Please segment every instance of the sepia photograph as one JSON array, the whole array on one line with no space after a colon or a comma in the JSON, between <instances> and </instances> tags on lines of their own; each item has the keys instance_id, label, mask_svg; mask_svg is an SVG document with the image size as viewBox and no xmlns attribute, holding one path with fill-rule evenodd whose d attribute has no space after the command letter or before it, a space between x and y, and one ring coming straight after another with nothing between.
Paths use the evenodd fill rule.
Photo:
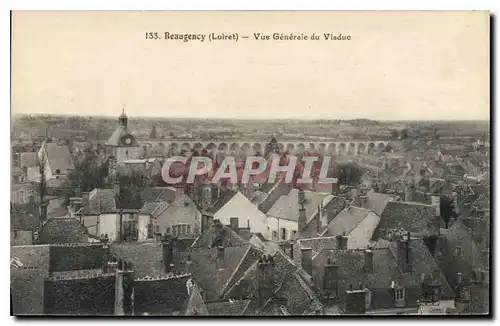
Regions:
<instances>
[{"instance_id":1,"label":"sepia photograph","mask_svg":"<svg viewBox=\"0 0 500 326\"><path fill-rule=\"evenodd\" d=\"M490 300L491 232L490 11L11 11L10 204L10 303L12 316L95 316L216 317L305 316L311 319L370 316L439 316L491 316Z\"/></svg>"}]
</instances>

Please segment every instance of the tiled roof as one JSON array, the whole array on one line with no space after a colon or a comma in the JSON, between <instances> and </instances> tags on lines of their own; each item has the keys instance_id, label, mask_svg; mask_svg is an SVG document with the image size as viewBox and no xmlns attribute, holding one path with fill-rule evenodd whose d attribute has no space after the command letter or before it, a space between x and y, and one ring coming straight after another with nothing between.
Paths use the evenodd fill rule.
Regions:
<instances>
[{"instance_id":1,"label":"tiled roof","mask_svg":"<svg viewBox=\"0 0 500 326\"><path fill-rule=\"evenodd\" d=\"M393 280L398 280L401 274L395 258L390 249L385 248L379 249L372 249L373 255L373 272L369 273L364 273L365 254L364 250L324 250L313 258L313 279L318 288L323 288L323 279L324 267L329 258L335 264L339 266L339 294L341 295L352 286L354 289L358 289L361 285L370 289L388 288Z\"/></svg>"},{"instance_id":2,"label":"tiled roof","mask_svg":"<svg viewBox=\"0 0 500 326\"><path fill-rule=\"evenodd\" d=\"M48 142L44 142L42 145L41 151L44 151L49 164L52 171L52 173L63 174L67 174L69 170L75 169L70 153L68 146L61 146L55 143ZM56 171L59 170L59 173Z\"/></svg>"},{"instance_id":3,"label":"tiled roof","mask_svg":"<svg viewBox=\"0 0 500 326\"><path fill-rule=\"evenodd\" d=\"M192 245L192 249L199 248L207 248L217 246L231 247L244 245L248 243L248 242L244 240L233 230L231 228L218 223L214 223L208 228L202 232Z\"/></svg>"},{"instance_id":4,"label":"tiled roof","mask_svg":"<svg viewBox=\"0 0 500 326\"><path fill-rule=\"evenodd\" d=\"M242 315L246 307L250 302L250 300L229 300L231 301L214 302L205 304L208 311L209 315L214 316L237 316Z\"/></svg>"},{"instance_id":5,"label":"tiled roof","mask_svg":"<svg viewBox=\"0 0 500 326\"><path fill-rule=\"evenodd\" d=\"M301 248L311 248L313 252L312 253L313 257L318 254L324 250L333 250L338 249L338 245L337 240L335 236L330 236L326 237L320 237L305 239L300 239L296 241L293 245L293 253L294 261L300 264L301 260Z\"/></svg>"},{"instance_id":6,"label":"tiled roof","mask_svg":"<svg viewBox=\"0 0 500 326\"><path fill-rule=\"evenodd\" d=\"M166 209L168 204L164 202L146 202L143 206L140 211L140 214L150 215L154 217L155 218L157 217Z\"/></svg>"},{"instance_id":7,"label":"tiled roof","mask_svg":"<svg viewBox=\"0 0 500 326\"><path fill-rule=\"evenodd\" d=\"M39 213L37 209L33 207L26 205L11 205L11 230L20 230L31 231L38 225L39 221Z\"/></svg>"},{"instance_id":8,"label":"tiled roof","mask_svg":"<svg viewBox=\"0 0 500 326\"><path fill-rule=\"evenodd\" d=\"M175 197L175 191L167 188L144 188L140 190L141 194L141 202L144 203L141 207L143 211L143 214L152 214L157 217L166 207L165 203L170 203L174 201ZM96 215L109 213L113 213L117 211L114 189L109 189L95 188L89 195L89 207L88 211L83 208L77 213L82 215L89 214ZM131 209L136 208L131 206Z\"/></svg>"},{"instance_id":9,"label":"tiled roof","mask_svg":"<svg viewBox=\"0 0 500 326\"><path fill-rule=\"evenodd\" d=\"M121 147L138 147L139 145L137 141L127 130L124 126L119 126L117 128L106 142L105 144L106 146ZM129 139L132 141L129 144L124 140Z\"/></svg>"},{"instance_id":10,"label":"tiled roof","mask_svg":"<svg viewBox=\"0 0 500 326\"><path fill-rule=\"evenodd\" d=\"M258 207L261 212L267 213L273 206L280 197L289 194L292 189L292 184L286 183L280 181L275 184L269 189L264 188L264 189L261 188L266 194L262 201L258 202ZM269 183L264 185L270 185Z\"/></svg>"},{"instance_id":11,"label":"tiled roof","mask_svg":"<svg viewBox=\"0 0 500 326\"><path fill-rule=\"evenodd\" d=\"M311 305L318 304L316 297L309 284L310 278L304 270L293 262L283 251L279 250L273 255L274 273L274 299L268 301L262 309L257 309L258 314L265 315L267 310L266 306L271 305L278 300L292 314L301 315L306 312ZM256 309L257 273L257 262L255 262L234 285L226 293L225 298L245 298L252 299L248 309Z\"/></svg>"},{"instance_id":12,"label":"tiled roof","mask_svg":"<svg viewBox=\"0 0 500 326\"><path fill-rule=\"evenodd\" d=\"M380 216L383 212L388 202L392 201L393 199L390 195L381 193L377 193L373 191L368 191L366 195L367 195L367 200L365 208L372 210L374 213Z\"/></svg>"},{"instance_id":13,"label":"tiled roof","mask_svg":"<svg viewBox=\"0 0 500 326\"><path fill-rule=\"evenodd\" d=\"M170 187L156 187L152 188L145 188L141 190L141 197L144 202L158 202L163 201L169 203L173 202L176 197L176 190Z\"/></svg>"},{"instance_id":14,"label":"tiled roof","mask_svg":"<svg viewBox=\"0 0 500 326\"><path fill-rule=\"evenodd\" d=\"M39 239L40 243L46 244L69 243L88 243L88 236L86 228L77 220L74 218L52 218L48 219L41 229L39 235Z\"/></svg>"},{"instance_id":15,"label":"tiled roof","mask_svg":"<svg viewBox=\"0 0 500 326\"><path fill-rule=\"evenodd\" d=\"M362 221L366 218L371 211L366 209L351 206L346 209L340 212L329 224L327 230L327 234L330 236L335 236L344 234L347 235Z\"/></svg>"},{"instance_id":16,"label":"tiled roof","mask_svg":"<svg viewBox=\"0 0 500 326\"><path fill-rule=\"evenodd\" d=\"M420 284L421 275L429 275L434 280L438 282L441 286L441 292L444 297L448 299L453 299L454 294L444 275L429 250L421 239L412 239L411 246L412 251L411 253L413 268L412 275L406 275L407 283L418 287ZM391 242L390 247L393 253L396 254L397 250L397 242Z\"/></svg>"},{"instance_id":17,"label":"tiled roof","mask_svg":"<svg viewBox=\"0 0 500 326\"><path fill-rule=\"evenodd\" d=\"M197 286L192 280L189 288L191 292L187 300L186 307L184 314L188 316L205 316L209 315L209 313Z\"/></svg>"},{"instance_id":18,"label":"tiled roof","mask_svg":"<svg viewBox=\"0 0 500 326\"><path fill-rule=\"evenodd\" d=\"M247 254L251 245L247 244L242 246L228 247L224 248L224 258L223 262L218 259L218 248L206 249L196 249L191 252L192 265L191 270L194 278L204 292L206 302L219 301L225 287L230 281L233 275L240 265L240 264Z\"/></svg>"},{"instance_id":19,"label":"tiled roof","mask_svg":"<svg viewBox=\"0 0 500 326\"><path fill-rule=\"evenodd\" d=\"M186 274L166 277L154 280L148 280L144 279L140 280L135 279L134 290L134 312L139 315L147 314L150 315L169 315L175 312L180 313L186 309L187 301L189 297L188 290L188 281L189 283L192 275Z\"/></svg>"},{"instance_id":20,"label":"tiled roof","mask_svg":"<svg viewBox=\"0 0 500 326\"><path fill-rule=\"evenodd\" d=\"M298 197L299 189L292 189L288 195L284 195L280 197L267 213L267 215L279 218L286 219L293 221L298 221L300 207L298 201ZM324 193L318 193L305 190L305 199L304 207L306 211L306 216L308 220L317 210L320 204L322 203L326 204L325 199L331 195Z\"/></svg>"},{"instance_id":21,"label":"tiled roof","mask_svg":"<svg viewBox=\"0 0 500 326\"><path fill-rule=\"evenodd\" d=\"M318 230L319 216L317 211L310 217L307 223L306 227L299 231L295 235L292 239L301 239L314 238L318 236L323 234L327 229L328 223L329 223L348 205L348 201L345 198L337 196L327 196L324 201L324 210L327 216L327 224L324 228L319 227L319 233Z\"/></svg>"},{"instance_id":22,"label":"tiled roof","mask_svg":"<svg viewBox=\"0 0 500 326\"><path fill-rule=\"evenodd\" d=\"M441 219L435 215L436 211L434 207L430 205L408 202L389 202L381 216L380 222L374 234L375 239L386 235L393 230L397 230L402 229L416 235L426 235L437 234L439 227L438 222L441 222Z\"/></svg>"},{"instance_id":23,"label":"tiled roof","mask_svg":"<svg viewBox=\"0 0 500 326\"><path fill-rule=\"evenodd\" d=\"M11 267L11 277L10 288L11 288L13 311L14 315L22 315L26 314L33 315L40 315L44 313L44 279L49 276L49 246L45 245L39 245L35 246L15 246L11 247L11 257L16 259L23 265L19 267Z\"/></svg>"},{"instance_id":24,"label":"tiled roof","mask_svg":"<svg viewBox=\"0 0 500 326\"><path fill-rule=\"evenodd\" d=\"M166 274L164 270L163 261L163 250L161 244L148 242L144 243L137 242L135 243L114 243L110 245L111 252L119 258L125 258L132 263L136 278L149 276L151 277L158 276L162 276Z\"/></svg>"},{"instance_id":25,"label":"tiled roof","mask_svg":"<svg viewBox=\"0 0 500 326\"><path fill-rule=\"evenodd\" d=\"M217 213L220 209L226 205L237 193L237 191L227 190L216 202L205 210L204 213L213 214Z\"/></svg>"},{"instance_id":26,"label":"tiled roof","mask_svg":"<svg viewBox=\"0 0 500 326\"><path fill-rule=\"evenodd\" d=\"M158 217L160 226L165 224L172 225L183 223L188 223L192 225L197 221L196 218L200 213L196 205L190 197L186 195L182 195L177 197L174 201L169 204L164 203L164 205L158 209L155 213L157 216L161 214L162 215Z\"/></svg>"}]
</instances>

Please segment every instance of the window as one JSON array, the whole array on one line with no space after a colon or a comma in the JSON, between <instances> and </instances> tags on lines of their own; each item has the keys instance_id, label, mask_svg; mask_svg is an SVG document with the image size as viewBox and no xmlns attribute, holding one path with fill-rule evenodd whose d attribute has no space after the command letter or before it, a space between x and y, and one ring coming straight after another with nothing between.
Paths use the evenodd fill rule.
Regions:
<instances>
[{"instance_id":1,"label":"window","mask_svg":"<svg viewBox=\"0 0 500 326\"><path fill-rule=\"evenodd\" d=\"M61 173L60 169L55 169L55 174L60 174Z\"/></svg>"},{"instance_id":2,"label":"window","mask_svg":"<svg viewBox=\"0 0 500 326\"><path fill-rule=\"evenodd\" d=\"M171 231L170 227L167 227L166 229L166 233L169 234L171 233Z\"/></svg>"},{"instance_id":3,"label":"window","mask_svg":"<svg viewBox=\"0 0 500 326\"><path fill-rule=\"evenodd\" d=\"M138 235L137 221L136 220L133 220L129 221L124 221L123 224L123 233L124 231L123 238L126 240L130 240L137 239Z\"/></svg>"},{"instance_id":4,"label":"window","mask_svg":"<svg viewBox=\"0 0 500 326\"><path fill-rule=\"evenodd\" d=\"M188 226L184 224L182 225L181 226L181 230L180 234L182 235L186 235L186 226Z\"/></svg>"},{"instance_id":5,"label":"window","mask_svg":"<svg viewBox=\"0 0 500 326\"><path fill-rule=\"evenodd\" d=\"M19 236L19 231L18 230L14 230L14 237L16 240Z\"/></svg>"},{"instance_id":6,"label":"window","mask_svg":"<svg viewBox=\"0 0 500 326\"><path fill-rule=\"evenodd\" d=\"M296 230L292 230L292 236L295 236L297 232Z\"/></svg>"},{"instance_id":7,"label":"window","mask_svg":"<svg viewBox=\"0 0 500 326\"><path fill-rule=\"evenodd\" d=\"M189 225L187 225L187 234L191 234L191 226Z\"/></svg>"},{"instance_id":8,"label":"window","mask_svg":"<svg viewBox=\"0 0 500 326\"><path fill-rule=\"evenodd\" d=\"M278 231L272 231L272 240L277 240L278 237L277 232Z\"/></svg>"},{"instance_id":9,"label":"window","mask_svg":"<svg viewBox=\"0 0 500 326\"><path fill-rule=\"evenodd\" d=\"M455 256L458 258L462 258L463 252L462 247L459 245L457 245L455 249Z\"/></svg>"},{"instance_id":10,"label":"window","mask_svg":"<svg viewBox=\"0 0 500 326\"><path fill-rule=\"evenodd\" d=\"M20 203L26 203L26 192L24 190L20 190Z\"/></svg>"},{"instance_id":11,"label":"window","mask_svg":"<svg viewBox=\"0 0 500 326\"><path fill-rule=\"evenodd\" d=\"M396 299L396 301L403 300L404 298L404 289L397 289L395 293Z\"/></svg>"},{"instance_id":12,"label":"window","mask_svg":"<svg viewBox=\"0 0 500 326\"><path fill-rule=\"evenodd\" d=\"M281 232L280 231L281 235L281 240L286 240L286 230L285 228L281 228L280 230Z\"/></svg>"},{"instance_id":13,"label":"window","mask_svg":"<svg viewBox=\"0 0 500 326\"><path fill-rule=\"evenodd\" d=\"M154 237L154 225L151 223L150 222L147 226L147 238L149 239L153 239Z\"/></svg>"}]
</instances>

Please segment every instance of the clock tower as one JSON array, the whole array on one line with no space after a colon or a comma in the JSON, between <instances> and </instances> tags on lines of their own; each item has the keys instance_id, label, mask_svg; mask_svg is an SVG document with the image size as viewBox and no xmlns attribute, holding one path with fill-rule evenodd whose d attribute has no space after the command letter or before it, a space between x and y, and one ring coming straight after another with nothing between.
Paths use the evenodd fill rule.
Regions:
<instances>
[{"instance_id":1,"label":"clock tower","mask_svg":"<svg viewBox=\"0 0 500 326\"><path fill-rule=\"evenodd\" d=\"M137 157L139 152L139 145L137 141L133 135L127 130L128 118L123 109L122 114L118 118L119 125L115 131L108 140L105 144L109 155L115 159L117 164L121 164L124 160Z\"/></svg>"}]
</instances>

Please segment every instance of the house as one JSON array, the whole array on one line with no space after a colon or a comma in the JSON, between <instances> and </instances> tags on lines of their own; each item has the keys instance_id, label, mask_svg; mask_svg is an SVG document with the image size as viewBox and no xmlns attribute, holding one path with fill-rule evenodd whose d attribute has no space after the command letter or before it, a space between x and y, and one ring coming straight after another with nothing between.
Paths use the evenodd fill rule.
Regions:
<instances>
[{"instance_id":1,"label":"house","mask_svg":"<svg viewBox=\"0 0 500 326\"><path fill-rule=\"evenodd\" d=\"M19 246L14 246L10 248L10 257L18 263L14 265L11 263L10 278L10 285L12 297L12 307L14 315L40 315L44 314L44 279L49 276L50 258L50 247L47 245L21 245Z\"/></svg>"},{"instance_id":2,"label":"house","mask_svg":"<svg viewBox=\"0 0 500 326\"><path fill-rule=\"evenodd\" d=\"M449 229L441 229L441 236L438 238L434 256L451 286L455 289L457 303L461 312L470 313L489 313L489 302L490 286L489 282L490 266L490 229L489 222L484 219L480 219L460 217L453 223Z\"/></svg>"},{"instance_id":3,"label":"house","mask_svg":"<svg viewBox=\"0 0 500 326\"><path fill-rule=\"evenodd\" d=\"M145 188L140 191L140 200L136 203L125 203L121 207L117 207L115 198L117 193L121 193L117 184L115 189L95 189L88 194L84 194L82 198L82 207L76 214L80 219L91 235L98 236L102 234L108 234L110 241L115 241L119 239L119 232L120 218L123 224L123 233L124 239L139 241L154 240L158 233L165 233L177 236L192 234L199 234L201 222L201 214L192 200L183 191L169 187L165 188Z\"/></svg>"},{"instance_id":4,"label":"house","mask_svg":"<svg viewBox=\"0 0 500 326\"><path fill-rule=\"evenodd\" d=\"M11 210L10 214L11 218L10 222L11 234L11 246L28 245L33 244L34 237L34 233L36 229L39 225L39 211L34 207L30 205L11 205Z\"/></svg>"},{"instance_id":5,"label":"house","mask_svg":"<svg viewBox=\"0 0 500 326\"><path fill-rule=\"evenodd\" d=\"M61 315L184 315L188 314L187 308L194 305L192 299L190 304L187 299L192 298L193 282L191 275L183 273L159 273L151 277L148 268L156 263L163 265L161 244L159 250L151 250L154 244L126 244L124 249L122 244L105 245L99 243L95 244L71 244L24 246L16 246L11 249L11 286L14 314ZM132 256L133 263L125 257ZM150 254L158 252L157 256Z\"/></svg>"},{"instance_id":6,"label":"house","mask_svg":"<svg viewBox=\"0 0 500 326\"><path fill-rule=\"evenodd\" d=\"M342 210L348 206L349 201L342 197L336 196L330 196L326 197L321 207L316 210L306 223L306 226L302 228L293 236L292 235L292 240L299 239L315 238L325 234L325 232L329 225L332 221Z\"/></svg>"},{"instance_id":7,"label":"house","mask_svg":"<svg viewBox=\"0 0 500 326\"><path fill-rule=\"evenodd\" d=\"M316 213L320 210L322 215L326 205L332 200L333 196L326 193L319 193L302 189L293 189L286 195L282 195L268 211L267 216L270 238L268 239L276 240L287 240L293 238L298 231L304 229ZM328 214L324 214L325 220Z\"/></svg>"},{"instance_id":8,"label":"house","mask_svg":"<svg viewBox=\"0 0 500 326\"><path fill-rule=\"evenodd\" d=\"M311 275L324 306L337 307L337 314L359 314L372 313L383 311L390 314L401 313L408 309L417 309L419 305L418 301L432 295L435 289L438 294L434 301L453 299L454 294L446 280L421 239L407 238L379 247L365 249L343 250L334 250L326 249L314 256L302 255L302 265L310 266L312 259ZM308 248L301 249L307 252Z\"/></svg>"},{"instance_id":9,"label":"house","mask_svg":"<svg viewBox=\"0 0 500 326\"><path fill-rule=\"evenodd\" d=\"M257 261L262 252L257 248L241 238L230 228L216 222L203 232L190 248L182 249L173 241L173 248L169 258L171 266L177 270L185 270L192 274L194 279L198 285L205 303L220 302L226 292L245 272L247 268Z\"/></svg>"},{"instance_id":10,"label":"house","mask_svg":"<svg viewBox=\"0 0 500 326\"><path fill-rule=\"evenodd\" d=\"M52 218L48 219L39 231L39 236L38 243L43 244L52 244L75 243L87 243L89 242L86 228L76 219L67 217L69 218Z\"/></svg>"},{"instance_id":11,"label":"house","mask_svg":"<svg viewBox=\"0 0 500 326\"><path fill-rule=\"evenodd\" d=\"M238 217L238 228L249 228L251 233L260 233L269 238L268 220L265 214L259 210L257 206L253 203L239 191L226 190L218 199L214 204L203 211L203 218L202 227L206 227L209 221L219 220L223 225L230 225L231 218Z\"/></svg>"},{"instance_id":12,"label":"house","mask_svg":"<svg viewBox=\"0 0 500 326\"><path fill-rule=\"evenodd\" d=\"M380 216L370 210L353 206L349 206L334 217L332 221L328 225L327 230L321 235L333 237L341 235L348 237L347 247L344 249L357 249L366 248L369 244L376 229L380 221Z\"/></svg>"},{"instance_id":13,"label":"house","mask_svg":"<svg viewBox=\"0 0 500 326\"><path fill-rule=\"evenodd\" d=\"M44 141L38 153L38 158L44 166L44 173L45 179L49 185L56 186L61 185L68 177L69 172L75 169L68 146L62 146L55 143ZM40 182L40 174L39 167L32 167L28 172L28 180L36 182Z\"/></svg>"},{"instance_id":14,"label":"house","mask_svg":"<svg viewBox=\"0 0 500 326\"><path fill-rule=\"evenodd\" d=\"M416 236L421 236L438 235L440 227L444 225L439 212L439 196L434 196L432 200L432 205L423 204L411 202L388 202L380 217L380 222L374 233L374 239L385 238L390 239L399 232L411 232Z\"/></svg>"},{"instance_id":15,"label":"house","mask_svg":"<svg viewBox=\"0 0 500 326\"><path fill-rule=\"evenodd\" d=\"M224 299L241 300L251 300L243 314L246 315L257 315L264 316L275 315L277 311L279 315L317 315L322 313L323 307L312 287L313 287L311 279L301 266L296 264L284 253L280 249L273 255L264 255L248 267L244 273L236 278L238 280L225 292Z\"/></svg>"},{"instance_id":16,"label":"house","mask_svg":"<svg viewBox=\"0 0 500 326\"><path fill-rule=\"evenodd\" d=\"M12 184L11 187L11 199L10 201L15 204L28 204L30 201L31 197L35 196L36 194L36 189L35 185L23 183L25 184Z\"/></svg>"}]
</instances>

